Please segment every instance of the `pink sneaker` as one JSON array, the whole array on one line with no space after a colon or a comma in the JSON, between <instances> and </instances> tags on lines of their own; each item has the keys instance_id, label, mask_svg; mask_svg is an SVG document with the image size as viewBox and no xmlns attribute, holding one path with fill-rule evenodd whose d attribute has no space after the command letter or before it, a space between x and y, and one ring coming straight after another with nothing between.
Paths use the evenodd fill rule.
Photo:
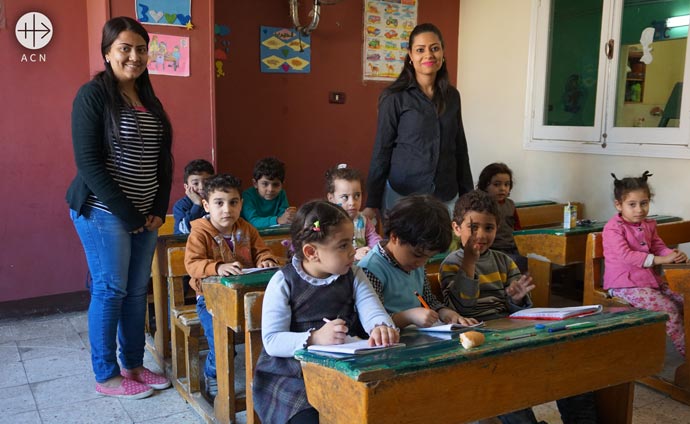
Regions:
<instances>
[{"instance_id":1,"label":"pink sneaker","mask_svg":"<svg viewBox=\"0 0 690 424\"><path fill-rule=\"evenodd\" d=\"M139 399L146 398L154 393L154 389L146 385L130 379L124 378L119 386L115 387L107 387L99 383L96 383L96 391L103 395L128 399Z\"/></svg>"},{"instance_id":2,"label":"pink sneaker","mask_svg":"<svg viewBox=\"0 0 690 424\"><path fill-rule=\"evenodd\" d=\"M164 376L154 373L146 368L142 368L143 370L138 373L134 373L128 370L121 369L121 375L127 379L130 379L148 386L149 387L154 389L159 390L165 389L171 386L171 382Z\"/></svg>"}]
</instances>

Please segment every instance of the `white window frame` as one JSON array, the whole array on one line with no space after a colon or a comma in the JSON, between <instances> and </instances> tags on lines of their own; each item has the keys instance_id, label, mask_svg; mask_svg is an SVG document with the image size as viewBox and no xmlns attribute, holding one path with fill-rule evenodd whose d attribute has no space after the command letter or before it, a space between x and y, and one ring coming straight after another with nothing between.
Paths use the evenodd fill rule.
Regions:
<instances>
[{"instance_id":1,"label":"white window frame","mask_svg":"<svg viewBox=\"0 0 690 424\"><path fill-rule=\"evenodd\" d=\"M594 125L589 127L557 126L544 125L546 85L549 45L550 0L532 0L525 121L524 148L528 150L634 156L688 159L690 155L690 43L686 43L686 61L684 71L680 126L675 128L614 127L617 75L620 47L619 38L623 7L623 0L604 0L602 15L601 43L596 94L596 108ZM610 39L614 40L613 59L607 59L603 45Z\"/></svg>"}]
</instances>

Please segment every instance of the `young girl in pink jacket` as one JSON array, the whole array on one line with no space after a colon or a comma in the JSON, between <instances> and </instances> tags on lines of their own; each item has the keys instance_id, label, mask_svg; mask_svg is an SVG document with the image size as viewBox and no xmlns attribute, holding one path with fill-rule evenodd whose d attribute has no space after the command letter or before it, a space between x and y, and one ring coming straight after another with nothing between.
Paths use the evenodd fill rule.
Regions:
<instances>
[{"instance_id":1,"label":"young girl in pink jacket","mask_svg":"<svg viewBox=\"0 0 690 424\"><path fill-rule=\"evenodd\" d=\"M668 248L656 233L656 221L647 218L652 193L646 180L652 175L646 170L641 177L618 179L613 173L614 183L614 203L618 213L608 221L603 230L603 246L605 259L604 288L609 290L612 295L622 298L635 307L667 313L670 317L666 325L667 333L671 338L677 350L685 357L685 346L683 320L683 297L671 291L666 283L654 268L656 265L687 262L687 255L679 250Z\"/></svg>"}]
</instances>

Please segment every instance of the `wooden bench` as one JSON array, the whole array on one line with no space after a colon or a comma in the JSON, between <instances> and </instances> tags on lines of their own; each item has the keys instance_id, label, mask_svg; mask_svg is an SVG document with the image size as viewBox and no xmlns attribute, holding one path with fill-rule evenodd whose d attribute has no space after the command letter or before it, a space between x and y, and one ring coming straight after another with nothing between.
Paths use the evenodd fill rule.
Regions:
<instances>
[{"instance_id":1,"label":"wooden bench","mask_svg":"<svg viewBox=\"0 0 690 424\"><path fill-rule=\"evenodd\" d=\"M585 274L583 304L601 304L607 306L615 306L628 305L623 299L611 297L603 287L603 268L604 260L602 236L601 232L588 234L585 259ZM639 382L668 394L674 399L686 404L690 405L690 368L687 361L676 369L674 381L668 381L658 376L644 377ZM671 289L685 295L685 320L686 344L690 325L690 271L681 271L684 267L664 266ZM690 221L679 221L657 225L657 232L664 242L669 246L690 242Z\"/></svg>"}]
</instances>

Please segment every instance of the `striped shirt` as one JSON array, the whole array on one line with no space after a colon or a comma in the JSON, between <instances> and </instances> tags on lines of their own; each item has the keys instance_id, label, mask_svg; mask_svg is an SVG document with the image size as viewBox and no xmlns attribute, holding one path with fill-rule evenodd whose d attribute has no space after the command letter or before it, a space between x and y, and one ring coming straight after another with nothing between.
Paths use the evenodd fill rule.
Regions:
<instances>
[{"instance_id":1,"label":"striped shirt","mask_svg":"<svg viewBox=\"0 0 690 424\"><path fill-rule=\"evenodd\" d=\"M126 196L143 215L148 215L151 211L159 186L157 175L159 158L163 133L163 129L159 119L143 108L130 109L121 107L120 139L119 143L112 137L112 148L106 160L106 168ZM95 195L91 194L85 204L105 211L110 212L107 206L98 199Z\"/></svg>"}]
</instances>

